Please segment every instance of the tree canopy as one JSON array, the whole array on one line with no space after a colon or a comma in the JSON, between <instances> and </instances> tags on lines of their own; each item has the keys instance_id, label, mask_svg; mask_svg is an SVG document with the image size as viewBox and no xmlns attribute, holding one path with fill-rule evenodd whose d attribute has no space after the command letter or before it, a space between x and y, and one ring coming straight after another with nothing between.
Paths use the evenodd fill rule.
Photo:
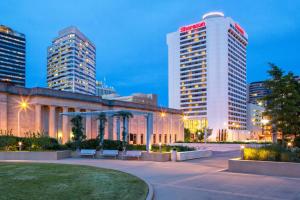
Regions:
<instances>
[{"instance_id":1,"label":"tree canopy","mask_svg":"<svg viewBox=\"0 0 300 200\"><path fill-rule=\"evenodd\" d=\"M300 83L297 82L293 73L291 72L286 73L280 68L274 64L270 64L271 69L268 71L270 78L265 83L265 87L271 92L262 99L266 102L265 105L266 109L264 115L269 116L271 120L270 119L270 124L272 124L273 131L277 131L281 132L284 140L286 135L292 134L295 135L300 134Z\"/></svg>"}]
</instances>

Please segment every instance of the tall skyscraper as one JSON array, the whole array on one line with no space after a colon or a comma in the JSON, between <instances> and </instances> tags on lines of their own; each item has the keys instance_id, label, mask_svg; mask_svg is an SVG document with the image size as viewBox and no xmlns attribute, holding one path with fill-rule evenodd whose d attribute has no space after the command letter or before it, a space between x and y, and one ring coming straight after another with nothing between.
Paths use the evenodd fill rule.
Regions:
<instances>
[{"instance_id":1,"label":"tall skyscraper","mask_svg":"<svg viewBox=\"0 0 300 200\"><path fill-rule=\"evenodd\" d=\"M186 117L190 123L185 123L200 129L205 127L211 129L212 133L210 138L213 140L239 140L244 139L247 135L247 96L246 73L246 49L248 42L248 36L245 30L236 22L229 17L225 17L223 13L219 12L212 12L204 15L202 21L193 24L180 27L177 31L167 35L169 70L169 106L172 108L182 109Z\"/></svg>"},{"instance_id":2,"label":"tall skyscraper","mask_svg":"<svg viewBox=\"0 0 300 200\"><path fill-rule=\"evenodd\" d=\"M25 87L25 64L26 44L25 35L21 33L15 31L10 28L0 24L0 82L8 82L14 85Z\"/></svg>"},{"instance_id":3,"label":"tall skyscraper","mask_svg":"<svg viewBox=\"0 0 300 200\"><path fill-rule=\"evenodd\" d=\"M86 94L95 95L96 87L96 49L94 44L82 33L75 27L69 27L59 32L59 35L52 41L52 45L48 47L47 66L47 77L48 87L54 89Z\"/></svg>"},{"instance_id":4,"label":"tall skyscraper","mask_svg":"<svg viewBox=\"0 0 300 200\"><path fill-rule=\"evenodd\" d=\"M261 99L271 92L265 87L265 82L263 81L256 81L258 82L253 82L248 85L248 101L249 103L258 105L262 106L262 103Z\"/></svg>"}]
</instances>

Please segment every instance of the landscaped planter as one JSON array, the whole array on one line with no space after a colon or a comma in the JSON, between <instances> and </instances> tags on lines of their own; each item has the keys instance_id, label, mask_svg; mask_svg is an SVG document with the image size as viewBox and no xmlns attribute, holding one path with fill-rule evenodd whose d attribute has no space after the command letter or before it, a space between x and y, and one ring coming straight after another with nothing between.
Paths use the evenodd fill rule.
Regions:
<instances>
[{"instance_id":1,"label":"landscaped planter","mask_svg":"<svg viewBox=\"0 0 300 200\"><path fill-rule=\"evenodd\" d=\"M298 177L300 177L300 163L286 162L261 161L248 160L232 159L228 161L228 171L232 172L247 173L266 175L277 176Z\"/></svg>"},{"instance_id":2,"label":"landscaped planter","mask_svg":"<svg viewBox=\"0 0 300 200\"><path fill-rule=\"evenodd\" d=\"M42 152L26 151L5 152L4 151L0 152L0 160L57 160L71 157L71 151L67 150L63 151L46 151Z\"/></svg>"},{"instance_id":3,"label":"landscaped planter","mask_svg":"<svg viewBox=\"0 0 300 200\"><path fill-rule=\"evenodd\" d=\"M151 161L162 162L170 161L171 157L171 153L169 152L162 153L160 152L142 152L142 155L141 160Z\"/></svg>"},{"instance_id":4,"label":"landscaped planter","mask_svg":"<svg viewBox=\"0 0 300 200\"><path fill-rule=\"evenodd\" d=\"M208 150L197 150L193 151L189 151L181 152L177 152L177 161L181 161L194 159L201 158L210 157L212 155L212 151Z\"/></svg>"}]
</instances>

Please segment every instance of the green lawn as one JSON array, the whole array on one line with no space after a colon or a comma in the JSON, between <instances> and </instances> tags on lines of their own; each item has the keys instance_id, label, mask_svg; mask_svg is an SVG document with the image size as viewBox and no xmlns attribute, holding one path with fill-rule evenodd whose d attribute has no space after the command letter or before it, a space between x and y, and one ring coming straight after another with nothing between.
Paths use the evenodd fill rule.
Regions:
<instances>
[{"instance_id":1,"label":"green lawn","mask_svg":"<svg viewBox=\"0 0 300 200\"><path fill-rule=\"evenodd\" d=\"M3 200L38 200L45 200L49 199L54 200L67 200L71 199L92 200L97 199L106 200L125 199L132 200L145 199L148 191L148 188L146 183L137 177L121 172L113 170L84 166L74 165L50 164L28 163L0 163L0 199Z\"/></svg>"}]
</instances>

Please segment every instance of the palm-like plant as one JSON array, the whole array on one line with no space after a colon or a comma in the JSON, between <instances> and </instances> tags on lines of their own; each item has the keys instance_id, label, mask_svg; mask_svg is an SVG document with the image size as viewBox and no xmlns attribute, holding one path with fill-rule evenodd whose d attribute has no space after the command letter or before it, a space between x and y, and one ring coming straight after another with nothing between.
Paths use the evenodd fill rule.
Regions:
<instances>
[{"instance_id":1,"label":"palm-like plant","mask_svg":"<svg viewBox=\"0 0 300 200\"><path fill-rule=\"evenodd\" d=\"M101 113L99 114L97 119L98 119L100 123L99 124L99 133L100 147L104 146L103 145L104 138L105 124L107 122L107 118L105 113Z\"/></svg>"},{"instance_id":2,"label":"palm-like plant","mask_svg":"<svg viewBox=\"0 0 300 200\"><path fill-rule=\"evenodd\" d=\"M75 142L77 150L80 148L80 144L82 140L86 138L87 137L83 134L83 130L82 117L79 115L75 116L75 117L71 119L72 127L73 138L72 138Z\"/></svg>"},{"instance_id":3,"label":"palm-like plant","mask_svg":"<svg viewBox=\"0 0 300 200\"><path fill-rule=\"evenodd\" d=\"M122 130L122 142L124 148L126 143L128 132L126 125L126 121L130 119L128 118L133 118L133 114L131 112L125 111L121 111L117 112L114 116L117 116L121 118L122 120L123 125Z\"/></svg>"}]
</instances>

